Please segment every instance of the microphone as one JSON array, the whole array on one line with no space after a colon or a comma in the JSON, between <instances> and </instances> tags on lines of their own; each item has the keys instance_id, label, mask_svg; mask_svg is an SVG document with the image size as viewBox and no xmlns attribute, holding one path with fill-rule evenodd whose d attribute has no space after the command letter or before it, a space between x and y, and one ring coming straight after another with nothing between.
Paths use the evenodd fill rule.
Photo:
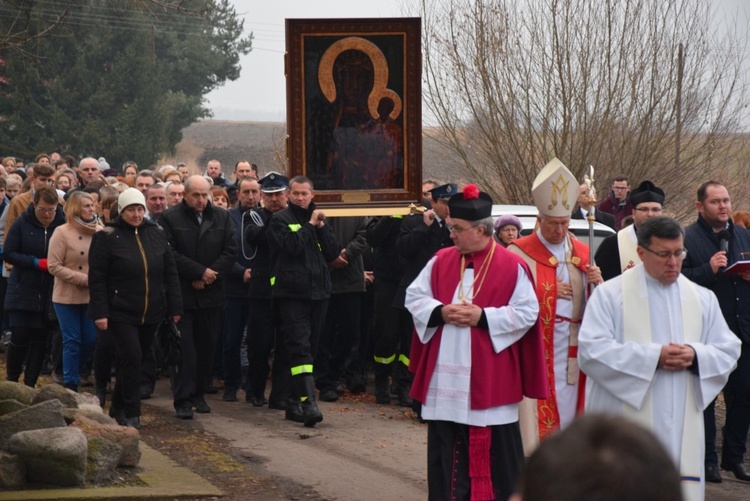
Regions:
<instances>
[{"instance_id":1,"label":"microphone","mask_svg":"<svg viewBox=\"0 0 750 501\"><path fill-rule=\"evenodd\" d=\"M718 236L720 244L720 251L724 251L726 254L728 264L730 262L728 252L729 237L730 237L729 231L726 229L722 229L724 230L719 231L717 236ZM723 272L726 267L721 267L719 270Z\"/></svg>"},{"instance_id":2,"label":"microphone","mask_svg":"<svg viewBox=\"0 0 750 501\"><path fill-rule=\"evenodd\" d=\"M728 252L728 247L730 235L728 229L724 229L719 232L717 236L718 236L720 243L720 250L726 252Z\"/></svg>"}]
</instances>

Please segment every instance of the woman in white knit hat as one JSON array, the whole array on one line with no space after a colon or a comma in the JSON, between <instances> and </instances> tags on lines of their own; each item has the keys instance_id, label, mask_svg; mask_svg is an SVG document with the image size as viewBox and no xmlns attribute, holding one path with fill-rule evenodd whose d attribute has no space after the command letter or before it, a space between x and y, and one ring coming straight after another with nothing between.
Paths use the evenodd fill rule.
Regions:
<instances>
[{"instance_id":1,"label":"woman in white knit hat","mask_svg":"<svg viewBox=\"0 0 750 501\"><path fill-rule=\"evenodd\" d=\"M142 354L150 349L159 324L167 317L177 323L182 312L180 289L175 261L163 230L145 217L146 208L144 195L136 188L129 188L120 194L118 201L119 216L94 236L90 250L89 271L89 285L91 298L89 313L101 331L109 331L117 356L117 378L109 414L123 425L140 429L140 379Z\"/></svg>"}]
</instances>

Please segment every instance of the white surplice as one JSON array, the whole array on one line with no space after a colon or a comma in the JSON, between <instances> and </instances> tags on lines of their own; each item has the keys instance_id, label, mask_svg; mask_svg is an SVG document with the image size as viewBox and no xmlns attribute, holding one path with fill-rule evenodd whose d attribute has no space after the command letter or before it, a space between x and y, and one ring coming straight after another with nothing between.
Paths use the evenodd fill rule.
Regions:
<instances>
[{"instance_id":1,"label":"white surplice","mask_svg":"<svg viewBox=\"0 0 750 501\"><path fill-rule=\"evenodd\" d=\"M471 365L471 328L445 324L442 331L437 362L429 384L426 401L421 408L422 417L427 420L439 420L484 427L518 422L518 404L490 408L483 410L471 409L470 381ZM485 307L484 311L488 321L489 333L495 353L499 353L521 339L536 322L539 308L533 284L524 270L519 264L515 288L508 305L500 307ZM429 343L438 328L426 326L434 309L442 304L435 299L431 286L431 274L436 258L433 257L406 291L405 306L413 316L416 333L423 344ZM465 270L463 278L463 291L471 291L475 271L470 268ZM460 304L457 287L451 304ZM494 384L503 384L499 380Z\"/></svg>"},{"instance_id":2,"label":"white surplice","mask_svg":"<svg viewBox=\"0 0 750 501\"><path fill-rule=\"evenodd\" d=\"M637 273L643 293L648 297L652 343L641 344L625 342L621 275L598 286L588 302L579 337L579 361L582 371L588 376L586 392L585 408L587 413L600 412L623 415L625 404L639 411L649 397L653 403L652 430L664 446L679 468L683 433L687 433L700 443L700 464L703 465L704 434L702 412L723 388L739 357L741 342L729 329L723 317L715 295L708 289L695 285L701 307L702 329L699 342L688 343L695 350L699 375L686 371L668 371L657 368L661 347L670 343L684 344L682 306L683 297L678 283L665 285L649 276L642 264L625 273ZM697 413L697 429L683 430L685 412ZM686 391L692 391L695 403L694 408L686 408ZM705 475L701 471L701 485Z\"/></svg>"},{"instance_id":3,"label":"white surplice","mask_svg":"<svg viewBox=\"0 0 750 501\"><path fill-rule=\"evenodd\" d=\"M568 355L570 347L571 327L569 321L560 319L555 319L553 345L554 350L553 354L556 398L561 429L567 427L575 419L578 394L578 384L568 384ZM547 241L538 229L537 234L540 241L561 264L557 268L557 278L560 283L571 284L568 266L564 264L569 259L570 249L567 237L560 244L553 244ZM555 312L557 316L565 318L572 318L574 309L572 297L567 298L557 296ZM585 273L582 278L585 291L588 284Z\"/></svg>"}]
</instances>

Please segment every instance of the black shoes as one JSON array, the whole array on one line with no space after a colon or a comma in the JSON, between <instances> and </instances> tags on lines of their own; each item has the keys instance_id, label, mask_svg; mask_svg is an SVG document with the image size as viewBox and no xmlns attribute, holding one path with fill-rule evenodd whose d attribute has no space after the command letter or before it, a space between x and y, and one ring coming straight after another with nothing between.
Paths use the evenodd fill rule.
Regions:
<instances>
[{"instance_id":1,"label":"black shoes","mask_svg":"<svg viewBox=\"0 0 750 501\"><path fill-rule=\"evenodd\" d=\"M211 409L209 405L203 400L199 400L194 402L193 403L193 408L194 406L196 412L203 414L211 413Z\"/></svg>"},{"instance_id":2,"label":"black shoes","mask_svg":"<svg viewBox=\"0 0 750 501\"><path fill-rule=\"evenodd\" d=\"M246 401L250 403L255 407L263 407L267 402L267 401L264 396L257 396L250 394L246 394Z\"/></svg>"},{"instance_id":3,"label":"black shoes","mask_svg":"<svg viewBox=\"0 0 750 501\"><path fill-rule=\"evenodd\" d=\"M360 379L356 379L349 382L348 387L351 394L356 395L364 393L366 390L366 386L364 381Z\"/></svg>"},{"instance_id":4,"label":"black shoes","mask_svg":"<svg viewBox=\"0 0 750 501\"><path fill-rule=\"evenodd\" d=\"M312 399L309 398L301 402L302 412L302 421L305 427L314 427L315 425L323 420L323 416L318 408L314 398Z\"/></svg>"},{"instance_id":5,"label":"black shoes","mask_svg":"<svg viewBox=\"0 0 750 501\"><path fill-rule=\"evenodd\" d=\"M335 391L338 395L342 395L344 394L346 390L344 385L341 381L337 382L337 383L335 387Z\"/></svg>"},{"instance_id":6,"label":"black shoes","mask_svg":"<svg viewBox=\"0 0 750 501\"><path fill-rule=\"evenodd\" d=\"M706 482L715 483L722 483L722 478L718 466L706 466L705 471L705 478Z\"/></svg>"},{"instance_id":7,"label":"black shoes","mask_svg":"<svg viewBox=\"0 0 750 501\"><path fill-rule=\"evenodd\" d=\"M192 406L188 403L176 409L177 418L185 420L193 418L193 413Z\"/></svg>"},{"instance_id":8,"label":"black shoes","mask_svg":"<svg viewBox=\"0 0 750 501\"><path fill-rule=\"evenodd\" d=\"M109 416L113 418L119 425L124 426L126 422L125 412L124 409L120 409L115 407L114 405L110 405Z\"/></svg>"},{"instance_id":9,"label":"black shoes","mask_svg":"<svg viewBox=\"0 0 750 501\"><path fill-rule=\"evenodd\" d=\"M721 466L722 469L732 472L737 479L745 481L750 481L750 476L744 463L740 463L732 464L722 463Z\"/></svg>"},{"instance_id":10,"label":"black shoes","mask_svg":"<svg viewBox=\"0 0 750 501\"><path fill-rule=\"evenodd\" d=\"M238 401L237 394L237 390L233 389L225 389L224 392L222 399L223 401L232 402L236 402Z\"/></svg>"},{"instance_id":11,"label":"black shoes","mask_svg":"<svg viewBox=\"0 0 750 501\"><path fill-rule=\"evenodd\" d=\"M293 380L301 401L302 413L302 421L305 427L313 427L323 420L323 416L316 403L315 390L315 386L312 374L302 374L294 376ZM335 390L331 390L334 395L338 398Z\"/></svg>"},{"instance_id":12,"label":"black shoes","mask_svg":"<svg viewBox=\"0 0 750 501\"><path fill-rule=\"evenodd\" d=\"M149 385L141 385L140 390L140 398L141 400L145 400L150 399L153 393L153 388Z\"/></svg>"},{"instance_id":13,"label":"black shoes","mask_svg":"<svg viewBox=\"0 0 750 501\"><path fill-rule=\"evenodd\" d=\"M377 404L386 405L391 403L391 397L388 382L388 378L383 379L376 377L375 384L375 399Z\"/></svg>"},{"instance_id":14,"label":"black shoes","mask_svg":"<svg viewBox=\"0 0 750 501\"><path fill-rule=\"evenodd\" d=\"M320 390L320 400L326 402L336 402L339 397L338 391L331 389Z\"/></svg>"},{"instance_id":15,"label":"black shoes","mask_svg":"<svg viewBox=\"0 0 750 501\"><path fill-rule=\"evenodd\" d=\"M130 427L140 431L141 427L140 420L138 416L134 417L128 418L125 418L125 421L124 426Z\"/></svg>"},{"instance_id":16,"label":"black shoes","mask_svg":"<svg viewBox=\"0 0 750 501\"><path fill-rule=\"evenodd\" d=\"M303 423L304 420L301 402L297 399L290 398L286 406L285 411L285 419L288 420L299 423Z\"/></svg>"},{"instance_id":17,"label":"black shoes","mask_svg":"<svg viewBox=\"0 0 750 501\"><path fill-rule=\"evenodd\" d=\"M398 405L405 407L411 407L413 403L412 399L409 395L410 388L400 387L397 397Z\"/></svg>"},{"instance_id":18,"label":"black shoes","mask_svg":"<svg viewBox=\"0 0 750 501\"><path fill-rule=\"evenodd\" d=\"M95 392L96 397L99 399L100 407L104 407L104 406L106 402L106 388L97 388Z\"/></svg>"},{"instance_id":19,"label":"black shoes","mask_svg":"<svg viewBox=\"0 0 750 501\"><path fill-rule=\"evenodd\" d=\"M287 402L283 400L277 400L269 399L268 404L269 409L280 410L287 410L288 406Z\"/></svg>"}]
</instances>

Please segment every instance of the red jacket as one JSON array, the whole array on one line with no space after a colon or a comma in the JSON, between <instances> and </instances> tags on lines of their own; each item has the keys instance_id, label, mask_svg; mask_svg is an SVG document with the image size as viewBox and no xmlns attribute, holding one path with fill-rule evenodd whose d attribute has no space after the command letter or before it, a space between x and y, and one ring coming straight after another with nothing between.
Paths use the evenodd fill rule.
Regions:
<instances>
[{"instance_id":1,"label":"red jacket","mask_svg":"<svg viewBox=\"0 0 750 501\"><path fill-rule=\"evenodd\" d=\"M614 192L610 192L609 196L598 204L597 208L603 212L614 215L615 219L615 228L618 232L622 226L622 220L626 217L633 214L634 208L630 200L630 192L623 203L614 197Z\"/></svg>"}]
</instances>

